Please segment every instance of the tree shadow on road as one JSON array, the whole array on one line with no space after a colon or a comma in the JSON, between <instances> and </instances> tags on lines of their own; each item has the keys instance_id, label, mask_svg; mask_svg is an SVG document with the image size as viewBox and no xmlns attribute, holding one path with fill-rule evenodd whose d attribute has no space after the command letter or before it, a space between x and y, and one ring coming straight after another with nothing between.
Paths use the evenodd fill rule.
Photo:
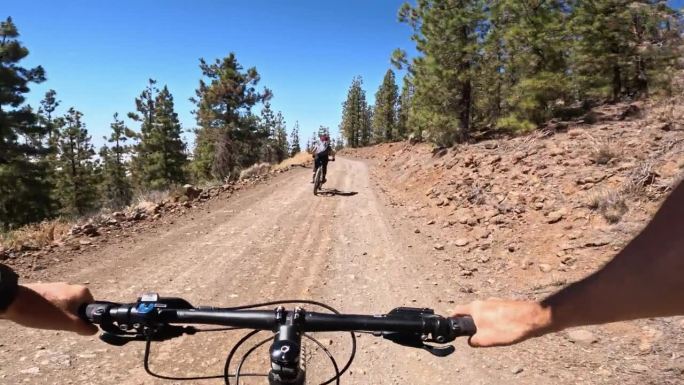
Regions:
<instances>
[{"instance_id":1,"label":"tree shadow on road","mask_svg":"<svg viewBox=\"0 0 684 385\"><path fill-rule=\"evenodd\" d=\"M323 188L318 191L318 195L321 196L331 197L336 196L345 196L345 197L357 195L359 193L355 191L343 191L335 189L323 189Z\"/></svg>"}]
</instances>

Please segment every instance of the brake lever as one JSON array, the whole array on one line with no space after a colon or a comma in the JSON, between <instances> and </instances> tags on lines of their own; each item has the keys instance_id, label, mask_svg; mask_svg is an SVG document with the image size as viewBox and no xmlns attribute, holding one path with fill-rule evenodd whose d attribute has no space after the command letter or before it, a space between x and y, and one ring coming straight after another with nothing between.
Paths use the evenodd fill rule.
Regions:
<instances>
[{"instance_id":1,"label":"brake lever","mask_svg":"<svg viewBox=\"0 0 684 385\"><path fill-rule=\"evenodd\" d=\"M100 340L110 345L117 346L125 346L128 342L137 341L144 341L145 337L141 335L135 334L137 335L126 335L114 334L107 331L103 331L99 337Z\"/></svg>"},{"instance_id":2,"label":"brake lever","mask_svg":"<svg viewBox=\"0 0 684 385\"><path fill-rule=\"evenodd\" d=\"M437 357L445 357L455 352L455 347L452 345L447 345L439 346L426 344L420 335L416 334L408 334L392 332L386 332L379 335L384 338L400 345L413 348L417 348L425 350Z\"/></svg>"},{"instance_id":3,"label":"brake lever","mask_svg":"<svg viewBox=\"0 0 684 385\"><path fill-rule=\"evenodd\" d=\"M445 357L455 352L455 348L453 345L437 346L425 344L423 344L422 348L435 356L440 357Z\"/></svg>"},{"instance_id":4,"label":"brake lever","mask_svg":"<svg viewBox=\"0 0 684 385\"><path fill-rule=\"evenodd\" d=\"M196 327L188 326L184 326L164 325L158 329L146 328L141 332L133 333L114 332L104 329L99 338L104 342L116 346L123 346L129 342L138 341L147 341L147 340L159 342L179 337L185 334L190 335L194 335L197 331Z\"/></svg>"}]
</instances>

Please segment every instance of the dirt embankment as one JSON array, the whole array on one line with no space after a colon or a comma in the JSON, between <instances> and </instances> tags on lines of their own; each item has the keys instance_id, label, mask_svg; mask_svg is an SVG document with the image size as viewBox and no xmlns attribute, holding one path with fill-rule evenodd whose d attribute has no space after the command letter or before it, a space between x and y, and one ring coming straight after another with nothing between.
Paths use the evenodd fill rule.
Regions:
<instances>
[{"instance_id":1,"label":"dirt embankment","mask_svg":"<svg viewBox=\"0 0 684 385\"><path fill-rule=\"evenodd\" d=\"M405 213L401 226L413 227L415 233L434 249L432 255L443 261L439 266L451 274L462 292L469 298L503 297L540 298L594 271L611 258L645 225L667 194L682 178L684 170L684 128L682 119L683 106L659 106L627 105L607 106L595 111L596 123L564 123L551 125L550 129L522 137L439 148L426 144L394 143L347 151L347 155L368 160L374 165L371 177L379 189L387 195L390 205ZM565 333L529 344L538 347L540 356L533 365L553 372L558 360L565 360L565 367L584 366L592 376L577 378L579 383L680 383L684 375L684 360L681 354L684 319L673 318L615 324ZM573 356L567 344L582 346L585 357Z\"/></svg>"},{"instance_id":2,"label":"dirt embankment","mask_svg":"<svg viewBox=\"0 0 684 385\"><path fill-rule=\"evenodd\" d=\"M588 272L604 262L639 230L652 215L664 197L681 178L684 167L684 126L662 123L640 107L626 105L608 107L598 111L605 121L595 124L572 124L515 139L487 141L470 145L459 145L452 148L438 148L425 144L394 143L350 151L350 155L375 161L374 176L394 204L427 218L423 225L441 229L445 240L435 240L435 248L447 247L472 255L484 252L504 257L505 264L513 263L524 272L522 281L514 276L510 284L523 289L530 279L543 283L556 273ZM561 280L552 284L561 285L566 279Z\"/></svg>"}]
</instances>

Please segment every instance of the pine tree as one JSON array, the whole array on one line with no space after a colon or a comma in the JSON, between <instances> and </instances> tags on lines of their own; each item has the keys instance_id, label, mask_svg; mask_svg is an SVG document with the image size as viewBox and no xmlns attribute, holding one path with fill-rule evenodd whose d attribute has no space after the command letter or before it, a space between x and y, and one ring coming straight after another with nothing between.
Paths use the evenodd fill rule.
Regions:
<instances>
[{"instance_id":1,"label":"pine tree","mask_svg":"<svg viewBox=\"0 0 684 385\"><path fill-rule=\"evenodd\" d=\"M156 81L150 79L147 87L136 100L137 113L129 113L129 117L141 124L140 132L136 137L139 141L135 148L135 156L133 162L133 173L136 186L143 189L162 190L176 184L181 184L186 181L185 170L187 159L185 152L185 144L181 137L182 129L175 111L173 97L166 85L160 90L156 88Z\"/></svg>"},{"instance_id":2,"label":"pine tree","mask_svg":"<svg viewBox=\"0 0 684 385\"><path fill-rule=\"evenodd\" d=\"M59 150L57 192L61 205L62 213L69 216L84 215L99 207L99 198L97 190L96 166L93 160L95 153L90 137L81 119L83 114L71 107L67 113L58 123L60 130L58 146Z\"/></svg>"},{"instance_id":3,"label":"pine tree","mask_svg":"<svg viewBox=\"0 0 684 385\"><path fill-rule=\"evenodd\" d=\"M275 153L275 160L279 163L288 157L288 150L287 131L286 123L283 116L279 111L276 117L276 121L274 133Z\"/></svg>"},{"instance_id":4,"label":"pine tree","mask_svg":"<svg viewBox=\"0 0 684 385\"><path fill-rule=\"evenodd\" d=\"M17 39L20 34L10 17L0 23L0 229L5 229L40 220L51 215L53 206L50 196L50 185L46 162L42 161L47 154L47 150L43 144L49 132L47 125L39 124L38 117L30 106L24 105L25 95L29 90L29 83L41 83L46 79L43 67L25 68L19 66L19 62L27 56L29 52Z\"/></svg>"},{"instance_id":5,"label":"pine tree","mask_svg":"<svg viewBox=\"0 0 684 385\"><path fill-rule=\"evenodd\" d=\"M343 149L344 147L344 142L342 138L341 137L337 137L337 138L333 140L333 148L335 151L339 151Z\"/></svg>"},{"instance_id":6,"label":"pine tree","mask_svg":"<svg viewBox=\"0 0 684 385\"><path fill-rule=\"evenodd\" d=\"M108 207L117 208L123 207L129 205L132 199L132 191L131 184L127 175L127 164L126 157L130 150L130 146L125 143L135 134L125 126L124 122L118 119L118 114L114 114L114 121L110 126L112 131L109 137L103 137L107 142L111 144L111 147L103 146L100 151L100 156L103 163L103 197Z\"/></svg>"},{"instance_id":7,"label":"pine tree","mask_svg":"<svg viewBox=\"0 0 684 385\"><path fill-rule=\"evenodd\" d=\"M413 64L415 91L412 110L415 123L421 126L429 135L431 140L439 144L450 144L456 141L462 141L470 137L473 108L473 86L478 60L478 38L484 17L482 0L455 0L447 1L419 0L414 8L406 2L400 10L400 20L409 24L414 30L414 39L417 43L417 48L424 56L415 59Z\"/></svg>"},{"instance_id":8,"label":"pine tree","mask_svg":"<svg viewBox=\"0 0 684 385\"><path fill-rule=\"evenodd\" d=\"M144 189L148 187L148 183L146 171L147 165L147 159L150 155L150 151L145 143L152 134L153 127L155 116L155 101L159 92L154 79L148 79L148 84L138 97L135 99L136 111L128 113L128 117L134 121L140 123L140 129L134 138L138 142L135 147L134 155L131 162L132 175L133 183L135 187Z\"/></svg>"},{"instance_id":9,"label":"pine tree","mask_svg":"<svg viewBox=\"0 0 684 385\"><path fill-rule=\"evenodd\" d=\"M574 36L572 71L576 88L580 98L611 98L614 102L628 95L647 95L650 83L656 83L658 88L668 89L682 38L675 27L678 23L678 14L660 1L587 0L578 2L574 6L571 21L571 31Z\"/></svg>"},{"instance_id":10,"label":"pine tree","mask_svg":"<svg viewBox=\"0 0 684 385\"><path fill-rule=\"evenodd\" d=\"M289 142L289 156L292 157L301 152L299 134L299 126L298 122L295 122L295 124L291 132Z\"/></svg>"},{"instance_id":11,"label":"pine tree","mask_svg":"<svg viewBox=\"0 0 684 385\"><path fill-rule=\"evenodd\" d=\"M39 157L47 173L46 186L50 191L50 197L51 207L49 216L53 216L59 212L59 202L52 198L55 188L56 190L57 176L58 143L59 133L55 121L54 114L61 103L56 97L56 91L52 90L48 90L45 95L43 100L40 101L41 106L38 111L39 120L47 133L46 137L43 141L48 150L46 155Z\"/></svg>"},{"instance_id":12,"label":"pine tree","mask_svg":"<svg viewBox=\"0 0 684 385\"><path fill-rule=\"evenodd\" d=\"M483 28L485 32L480 45L480 62L474 84L473 97L474 101L473 114L473 124L481 129L494 129L497 123L504 115L504 103L509 87L515 76L507 66L509 64L510 58L505 49L506 43L504 39L507 26L506 14L503 10L506 1L498 0L489 0L488 19Z\"/></svg>"},{"instance_id":13,"label":"pine tree","mask_svg":"<svg viewBox=\"0 0 684 385\"><path fill-rule=\"evenodd\" d=\"M48 132L48 146L52 147L54 143L53 143L52 139L57 136L56 127L55 129L53 114L62 102L56 99L56 91L51 89L46 92L43 100L40 101L41 106L38 111L38 115L39 114L43 124L45 125Z\"/></svg>"},{"instance_id":14,"label":"pine tree","mask_svg":"<svg viewBox=\"0 0 684 385\"><path fill-rule=\"evenodd\" d=\"M404 76L402 91L397 102L398 106L397 111L396 134L398 139L405 139L408 137L409 129L409 114L411 106L411 101L413 94L413 87L409 75Z\"/></svg>"},{"instance_id":15,"label":"pine tree","mask_svg":"<svg viewBox=\"0 0 684 385\"><path fill-rule=\"evenodd\" d=\"M373 114L372 127L375 134L376 142L388 142L394 140L396 135L398 92L398 88L396 84L394 71L388 69L384 77L383 81L375 95L375 104Z\"/></svg>"},{"instance_id":16,"label":"pine tree","mask_svg":"<svg viewBox=\"0 0 684 385\"><path fill-rule=\"evenodd\" d=\"M269 103L265 102L260 114L260 130L262 131L263 135L267 137L262 145L261 153L262 151L261 161L272 163L275 161L276 145L275 135L276 127L276 117Z\"/></svg>"},{"instance_id":17,"label":"pine tree","mask_svg":"<svg viewBox=\"0 0 684 385\"><path fill-rule=\"evenodd\" d=\"M185 152L186 147L181 137L182 128L175 110L173 96L165 85L155 100L155 117L151 134L147 139L147 143L143 142L146 146L150 155L148 174L150 178L150 186L155 189L168 187L175 184L183 184L186 180L184 169L188 159Z\"/></svg>"},{"instance_id":18,"label":"pine tree","mask_svg":"<svg viewBox=\"0 0 684 385\"><path fill-rule=\"evenodd\" d=\"M312 135L310 139L308 140L307 145L307 152L311 153L313 152L318 141L318 139L316 133L317 132L312 132Z\"/></svg>"},{"instance_id":19,"label":"pine tree","mask_svg":"<svg viewBox=\"0 0 684 385\"><path fill-rule=\"evenodd\" d=\"M262 156L260 160L271 163L281 163L288 155L288 148L286 128L286 124L283 116L281 112L276 115L272 110L269 103L265 103L264 107L261 112L260 121L260 128L262 133L258 136L266 138L261 145Z\"/></svg>"},{"instance_id":20,"label":"pine tree","mask_svg":"<svg viewBox=\"0 0 684 385\"><path fill-rule=\"evenodd\" d=\"M500 127L515 130L527 130L532 129L552 117L555 105L570 99L567 56L569 40L567 2L559 0L543 2L531 7L529 1L501 0L500 10L507 19L503 25L503 43L506 47L509 56L505 63L504 72L515 76L506 97L507 114L496 123ZM528 51L529 55L515 54Z\"/></svg>"},{"instance_id":21,"label":"pine tree","mask_svg":"<svg viewBox=\"0 0 684 385\"><path fill-rule=\"evenodd\" d=\"M366 146L370 143L371 135L370 114L371 110L366 102L365 92L362 88L362 81L361 77L355 77L353 80L348 92L347 98L343 105L342 117L340 125L340 130L346 138L348 144L352 147Z\"/></svg>"},{"instance_id":22,"label":"pine tree","mask_svg":"<svg viewBox=\"0 0 684 385\"><path fill-rule=\"evenodd\" d=\"M271 98L271 93L267 88L260 92L255 89L261 78L254 67L244 70L232 52L227 57L210 64L201 59L199 65L206 80L202 79L192 101L197 105L196 116L199 128L197 135L193 166L196 177L200 179L218 178L220 179L237 177L240 169L255 163L260 155L258 148L265 138L259 126L257 118L250 111L257 103L266 102Z\"/></svg>"},{"instance_id":23,"label":"pine tree","mask_svg":"<svg viewBox=\"0 0 684 385\"><path fill-rule=\"evenodd\" d=\"M372 132L373 110L373 106L366 104L365 98L365 94L362 94L362 109L363 113L361 119L361 125L360 142L361 146L368 146L372 144L372 139L373 137Z\"/></svg>"}]
</instances>

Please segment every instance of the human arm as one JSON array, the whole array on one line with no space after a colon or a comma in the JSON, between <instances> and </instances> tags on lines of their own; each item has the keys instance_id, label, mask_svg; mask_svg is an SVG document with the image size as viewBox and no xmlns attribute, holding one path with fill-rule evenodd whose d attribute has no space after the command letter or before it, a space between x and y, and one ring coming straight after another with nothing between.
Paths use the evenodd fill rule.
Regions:
<instances>
[{"instance_id":1,"label":"human arm","mask_svg":"<svg viewBox=\"0 0 684 385\"><path fill-rule=\"evenodd\" d=\"M478 331L471 339L472 346L498 346L515 344L530 338L576 326L598 324L642 318L684 315L684 232L684 183L680 183L666 200L648 225L621 251L606 265L591 275L563 289L541 301L517 301L493 299L475 302L457 307L455 315L472 315Z\"/></svg>"},{"instance_id":2,"label":"human arm","mask_svg":"<svg viewBox=\"0 0 684 385\"><path fill-rule=\"evenodd\" d=\"M43 329L62 330L70 331L85 335L94 334L97 330L96 326L88 324L80 319L77 314L79 307L83 304L93 302L93 298L89 290L83 286L63 283L39 283L21 285L17 286L14 298L6 309L0 313L0 319L6 319L27 327Z\"/></svg>"}]
</instances>

